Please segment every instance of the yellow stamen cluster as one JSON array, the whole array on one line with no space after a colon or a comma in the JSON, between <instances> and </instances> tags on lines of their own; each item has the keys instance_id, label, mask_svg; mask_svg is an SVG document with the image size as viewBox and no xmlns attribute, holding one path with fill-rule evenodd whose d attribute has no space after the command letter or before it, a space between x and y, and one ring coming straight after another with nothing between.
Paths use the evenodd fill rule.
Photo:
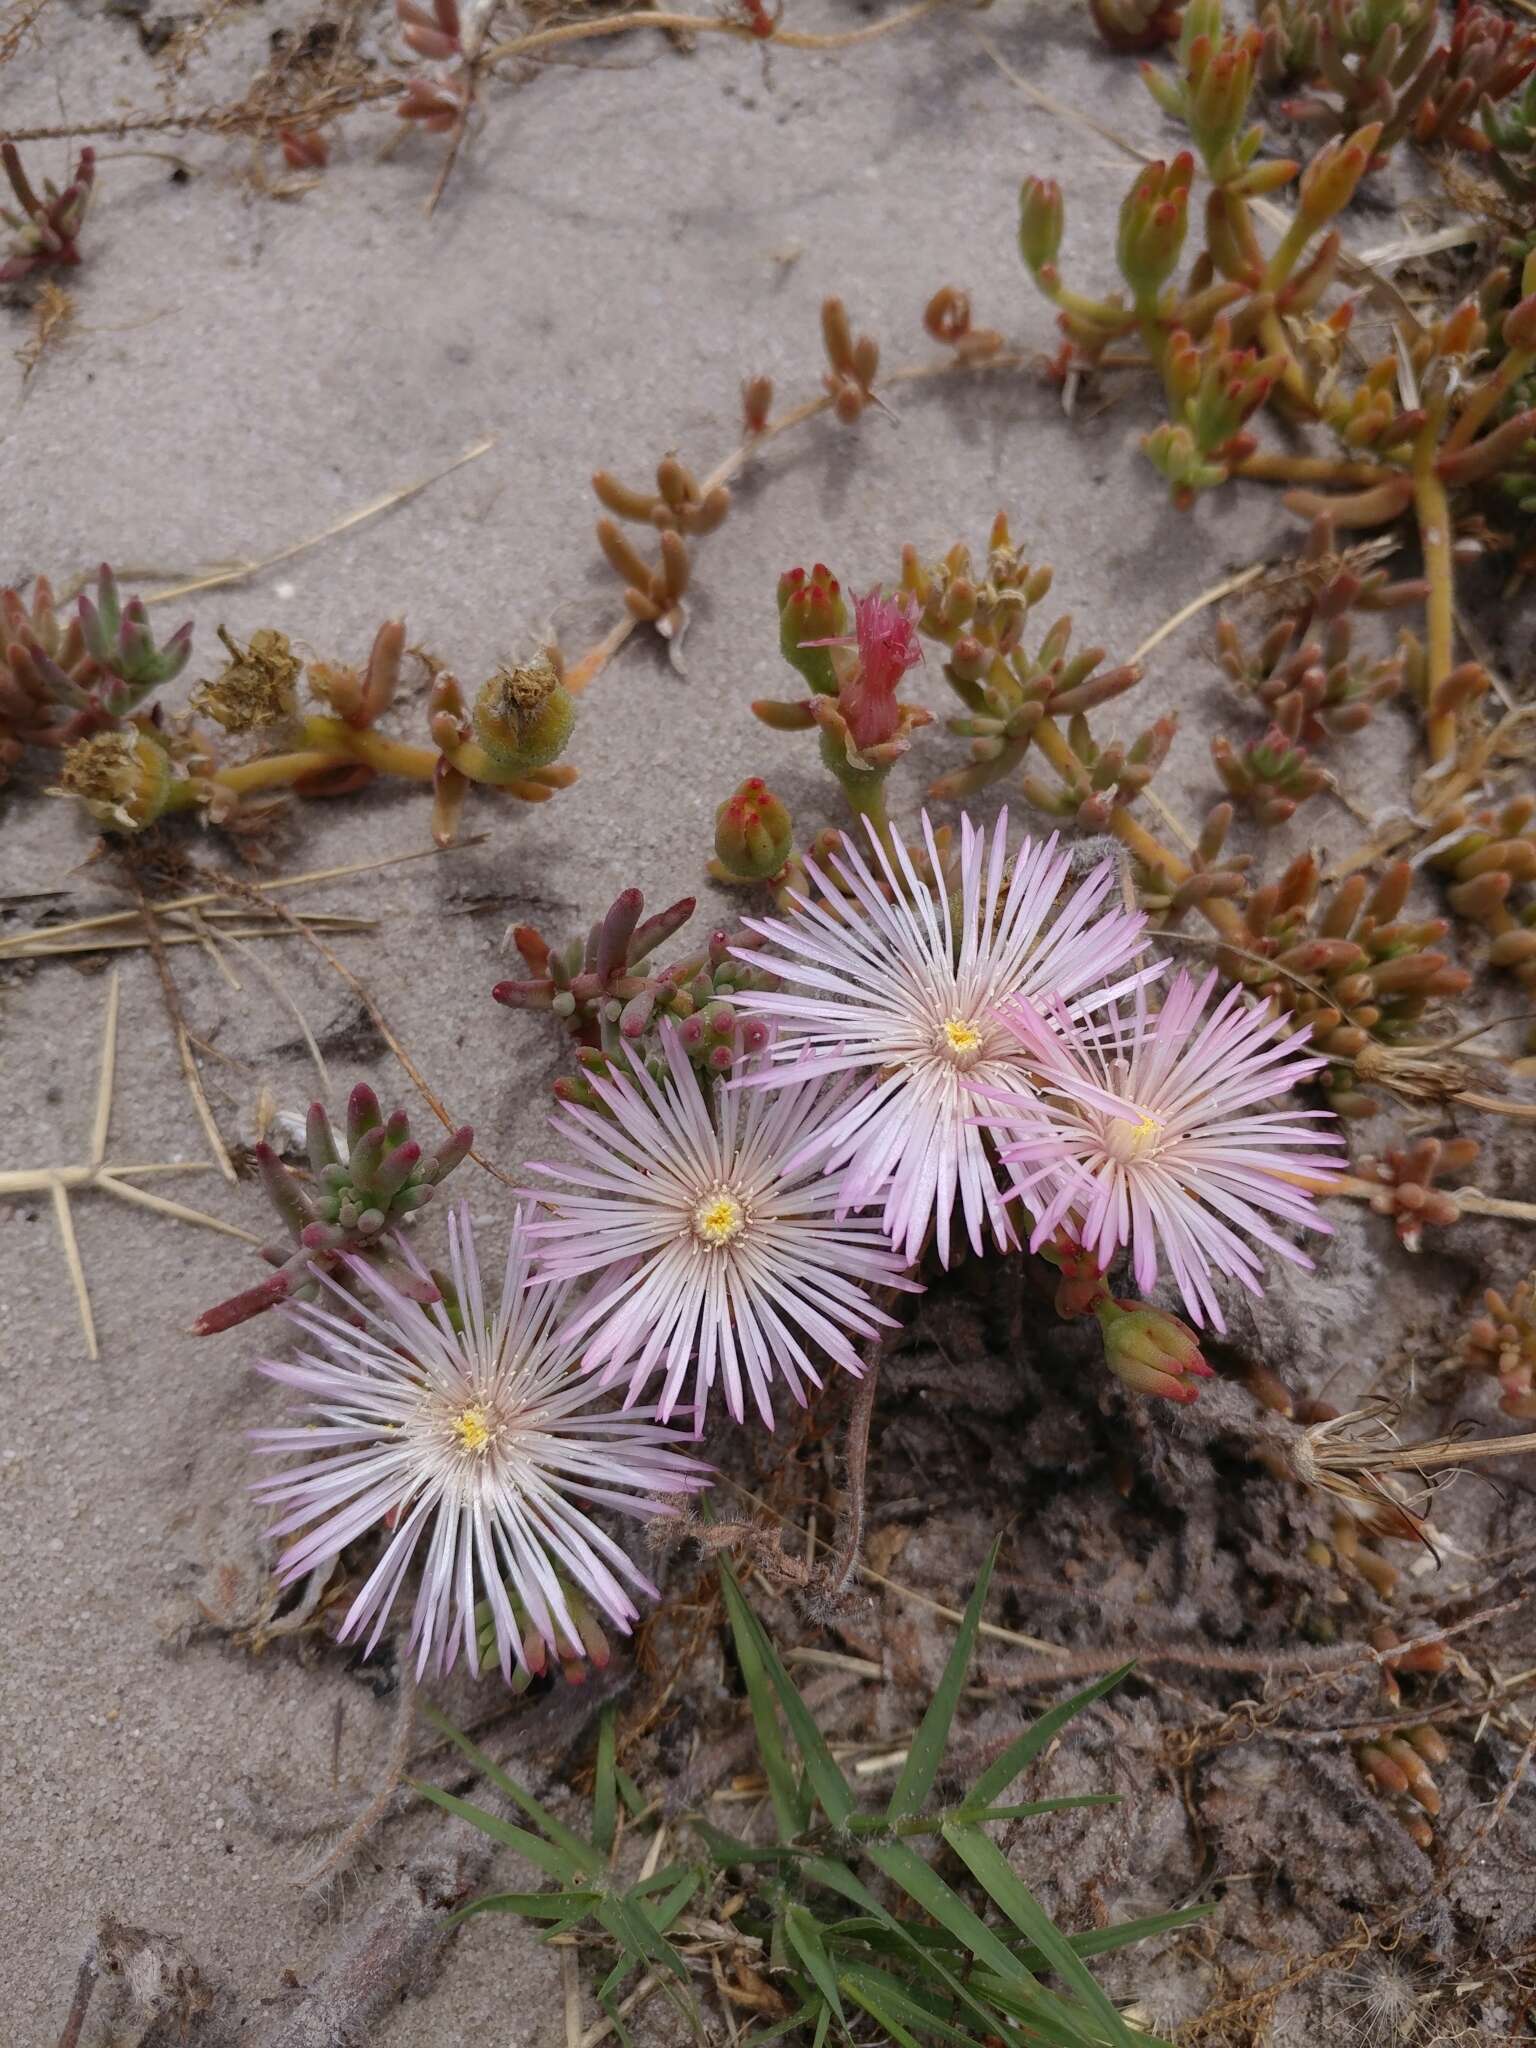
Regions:
<instances>
[{"instance_id":1,"label":"yellow stamen cluster","mask_svg":"<svg viewBox=\"0 0 1536 2048\"><path fill-rule=\"evenodd\" d=\"M722 1248L736 1240L746 1228L746 1215L740 1202L726 1190L719 1190L699 1202L693 1213L693 1233L698 1240L713 1248Z\"/></svg>"},{"instance_id":2,"label":"yellow stamen cluster","mask_svg":"<svg viewBox=\"0 0 1536 2048\"><path fill-rule=\"evenodd\" d=\"M494 1432L492 1421L483 1407L477 1404L464 1408L452 1419L451 1430L459 1448L473 1456L482 1455L492 1443Z\"/></svg>"}]
</instances>

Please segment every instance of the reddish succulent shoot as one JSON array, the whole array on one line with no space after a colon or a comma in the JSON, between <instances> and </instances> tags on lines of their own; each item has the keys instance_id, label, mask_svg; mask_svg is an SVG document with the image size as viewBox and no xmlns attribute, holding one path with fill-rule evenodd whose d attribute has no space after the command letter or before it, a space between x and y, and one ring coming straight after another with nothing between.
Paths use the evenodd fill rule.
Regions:
<instances>
[{"instance_id":1,"label":"reddish succulent shoot","mask_svg":"<svg viewBox=\"0 0 1536 2048\"><path fill-rule=\"evenodd\" d=\"M431 60L444 60L462 55L461 24L456 0L434 0L430 9L414 4L414 0L396 0L396 15L402 31L402 39L415 54Z\"/></svg>"},{"instance_id":2,"label":"reddish succulent shoot","mask_svg":"<svg viewBox=\"0 0 1536 2048\"><path fill-rule=\"evenodd\" d=\"M801 642L801 646L856 647L858 665L839 690L839 705L855 745L862 751L889 741L898 729L900 713L896 692L907 670L925 660L917 629L918 607L909 592L887 597L877 587L854 601L855 625L854 633Z\"/></svg>"},{"instance_id":3,"label":"reddish succulent shoot","mask_svg":"<svg viewBox=\"0 0 1536 2048\"><path fill-rule=\"evenodd\" d=\"M81 261L78 238L93 193L95 154L89 146L81 150L72 182L61 191L45 178L41 198L30 183L13 142L0 143L0 165L20 208L19 213L0 207L0 220L15 231L9 256L0 264L0 284L16 282L46 267L73 267Z\"/></svg>"}]
</instances>

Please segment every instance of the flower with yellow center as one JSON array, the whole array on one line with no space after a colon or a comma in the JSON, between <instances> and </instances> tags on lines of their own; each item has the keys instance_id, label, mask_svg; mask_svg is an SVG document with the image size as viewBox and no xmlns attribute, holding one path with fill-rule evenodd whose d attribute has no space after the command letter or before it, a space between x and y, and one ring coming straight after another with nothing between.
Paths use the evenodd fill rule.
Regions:
<instances>
[{"instance_id":1,"label":"flower with yellow center","mask_svg":"<svg viewBox=\"0 0 1536 2048\"><path fill-rule=\"evenodd\" d=\"M984 830L961 817L957 849L941 844L925 816L921 849L870 829L864 846L845 836L824 870L807 860L808 887L787 916L745 921L768 945L741 955L778 976L778 986L741 992L740 1006L777 1026L776 1067L756 1085L788 1085L807 1072L869 1080L820 1134L845 1212L876 1207L889 1240L913 1261L930 1237L945 1265L962 1237L979 1256L989 1236L1001 1246L1013 1242L1005 1198L979 1123L984 1090L1028 1087L1028 1064L997 1018L999 1007L1015 997L1059 996L1075 1018L1088 1015L1136 978L1128 964L1142 946L1143 916L1113 907L1110 863L1074 881L1071 856L1053 840L1008 846L1006 813Z\"/></svg>"},{"instance_id":2,"label":"flower with yellow center","mask_svg":"<svg viewBox=\"0 0 1536 2048\"><path fill-rule=\"evenodd\" d=\"M959 1071L965 1071L976 1064L983 1054L984 1042L982 1032L970 1020L957 1016L950 1016L944 1020L939 1036L939 1049Z\"/></svg>"},{"instance_id":3,"label":"flower with yellow center","mask_svg":"<svg viewBox=\"0 0 1536 2048\"><path fill-rule=\"evenodd\" d=\"M582 1158L577 1168L536 1162L532 1170L556 1184L537 1198L551 1217L532 1226L541 1246L541 1282L599 1277L563 1334L607 1380L625 1379L631 1401L660 1374L659 1416L671 1417L691 1379L694 1420L699 1428L717 1378L732 1417L743 1420L748 1398L771 1427L775 1380L803 1405L807 1386L820 1386L826 1358L852 1373L863 1369L856 1345L893 1321L865 1292L866 1285L911 1286L873 1220L841 1217L836 1186L819 1170L814 1141L848 1100L850 1083L813 1077L774 1091L709 1083L698 1075L669 1022L660 1035L666 1070L659 1080L638 1056L588 1080L606 1115L567 1105L560 1129ZM762 1068L756 1057L735 1070L750 1076Z\"/></svg>"},{"instance_id":4,"label":"flower with yellow center","mask_svg":"<svg viewBox=\"0 0 1536 2048\"><path fill-rule=\"evenodd\" d=\"M1130 1003L1083 1029L1059 1005L1048 1014L1021 1000L1002 1013L1028 1067L1031 1089L987 1091L987 1114L1004 1162L1016 1173L1012 1190L1034 1216L1033 1249L1063 1230L1107 1273L1121 1247L1129 1247L1137 1288L1150 1291L1164 1259L1194 1320L1225 1328L1213 1281L1219 1273L1258 1294L1262 1264L1251 1240L1296 1264L1312 1263L1275 1225L1327 1230L1311 1197L1291 1177L1325 1175L1338 1165L1330 1112L1276 1105L1274 1100L1327 1065L1304 1048L1308 1034L1234 987L1209 1010L1216 974L1197 984L1181 970L1155 1012L1142 985Z\"/></svg>"},{"instance_id":5,"label":"flower with yellow center","mask_svg":"<svg viewBox=\"0 0 1536 2048\"><path fill-rule=\"evenodd\" d=\"M380 1528L378 1559L344 1620L340 1637L365 1636L367 1652L377 1644L414 1558L422 1563L408 1646L419 1672L449 1669L462 1647L472 1671L480 1669L480 1615L488 1613L503 1676L538 1667L540 1643L559 1660L580 1662L593 1629L582 1602L626 1633L639 1612L633 1594L654 1592L617 1542L588 1512L592 1504L642 1517L671 1513L667 1500L703 1485L707 1473L646 1410L615 1415L556 1327L569 1308L563 1288L530 1291L531 1252L525 1211L513 1226L500 1302L487 1305L466 1208L449 1217L450 1263L457 1316L451 1319L422 1265L402 1246L425 1300L409 1298L371 1265L352 1261L343 1315L316 1303L286 1310L303 1343L296 1359L262 1361L264 1374L301 1392L308 1403L298 1424L255 1432L261 1450L306 1460L260 1482L256 1493L282 1511L273 1533L293 1538L278 1567L286 1585Z\"/></svg>"},{"instance_id":6,"label":"flower with yellow center","mask_svg":"<svg viewBox=\"0 0 1536 2048\"><path fill-rule=\"evenodd\" d=\"M479 1456L489 1449L496 1433L496 1424L483 1405L475 1403L459 1411L451 1420L451 1432L460 1448L471 1456Z\"/></svg>"}]
</instances>

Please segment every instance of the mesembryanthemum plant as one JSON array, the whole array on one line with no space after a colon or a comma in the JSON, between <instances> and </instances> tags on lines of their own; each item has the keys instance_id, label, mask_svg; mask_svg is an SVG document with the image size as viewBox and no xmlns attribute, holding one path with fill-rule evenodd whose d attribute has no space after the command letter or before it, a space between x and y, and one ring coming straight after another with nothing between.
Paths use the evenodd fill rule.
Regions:
<instances>
[{"instance_id":1,"label":"mesembryanthemum plant","mask_svg":"<svg viewBox=\"0 0 1536 2048\"><path fill-rule=\"evenodd\" d=\"M887 1236L910 1262L932 1232L942 1263L949 1264L957 1200L967 1240L979 1256L988 1230L1001 1248L1015 1236L978 1121L978 1089L1004 1086L1021 1071L1019 1052L1000 1016L1000 1006L1018 995L1050 995L1081 1016L1129 984L1122 973L1143 946L1143 914L1105 906L1115 875L1108 862L1065 891L1073 862L1057 841L1023 841L1010 858L1005 810L989 834L962 814L957 870L950 876L927 814L922 823L929 881L901 841L868 828L869 856L846 835L826 870L805 862L816 896L793 896L790 916L744 922L767 946L756 958L783 981L782 990L744 990L739 1003L779 1031L770 1062L743 1085L772 1088L811 1075L856 1074L872 1082L841 1105L818 1139L828 1170L838 1175L842 1213L878 1206Z\"/></svg>"},{"instance_id":2,"label":"mesembryanthemum plant","mask_svg":"<svg viewBox=\"0 0 1536 2048\"><path fill-rule=\"evenodd\" d=\"M306 1397L300 1422L252 1432L258 1447L268 1455L302 1454L302 1462L259 1483L257 1497L281 1511L272 1535L294 1537L277 1567L283 1584L302 1577L381 1524L389 1532L382 1554L348 1610L339 1638L365 1637L365 1655L378 1644L414 1562L421 1568L407 1647L418 1674L451 1669L462 1649L470 1670L480 1670L483 1638L505 1680L543 1669L546 1653L571 1663L594 1651L589 1609L626 1634L639 1615L635 1594L654 1597L655 1588L590 1511L611 1508L642 1519L675 1513L675 1500L705 1484L707 1468L683 1452L652 1410L606 1411L598 1382L580 1370L579 1349L559 1331L569 1308L563 1288L530 1290L531 1246L523 1211L513 1222L499 1299L488 1302L466 1204L449 1215L450 1301L416 1299L362 1259L346 1259L347 1292L325 1281L329 1299L284 1310L298 1340L295 1358L263 1358L257 1369ZM399 1253L421 1293L438 1291L408 1247Z\"/></svg>"},{"instance_id":3,"label":"mesembryanthemum plant","mask_svg":"<svg viewBox=\"0 0 1536 2048\"><path fill-rule=\"evenodd\" d=\"M534 1196L551 1214L530 1227L540 1249L539 1286L597 1275L597 1285L571 1313L565 1332L606 1384L627 1378L630 1403L659 1372L663 1379L656 1412L664 1422L678 1407L691 1372L695 1425L699 1432L717 1379L732 1419L742 1422L749 1401L769 1429L774 1423L772 1388L779 1382L801 1406L822 1380L815 1353L856 1376L863 1368L855 1345L897 1325L869 1290L916 1288L873 1216L847 1214L821 1164L822 1138L858 1089L851 1076L789 1078L772 1092L726 1085L691 1062L678 1025L661 1025L662 1077L633 1050L606 1075L588 1075L596 1108L565 1102L555 1125L581 1157L578 1167L530 1161L530 1169L552 1184ZM733 1071L744 1082L766 1071L761 1054L740 1062Z\"/></svg>"}]
</instances>

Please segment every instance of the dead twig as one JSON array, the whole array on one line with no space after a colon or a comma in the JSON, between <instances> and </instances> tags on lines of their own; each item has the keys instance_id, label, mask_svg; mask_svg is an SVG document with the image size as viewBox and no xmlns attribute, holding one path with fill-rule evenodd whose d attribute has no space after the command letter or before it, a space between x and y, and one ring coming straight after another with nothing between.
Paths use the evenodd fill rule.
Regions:
<instances>
[{"instance_id":1,"label":"dead twig","mask_svg":"<svg viewBox=\"0 0 1536 2048\"><path fill-rule=\"evenodd\" d=\"M221 1137L201 1079L175 980L170 968L155 911L134 877L130 883L144 922L145 933L171 1024L183 1073L195 1112L221 1172L228 1183L235 1184L237 1177L231 1157Z\"/></svg>"},{"instance_id":2,"label":"dead twig","mask_svg":"<svg viewBox=\"0 0 1536 2048\"><path fill-rule=\"evenodd\" d=\"M416 1674L409 1657L400 1664L395 1718L388 1754L375 1792L330 1851L298 1880L301 1889L311 1890L344 1868L387 1813L406 1769L415 1726Z\"/></svg>"}]
</instances>

